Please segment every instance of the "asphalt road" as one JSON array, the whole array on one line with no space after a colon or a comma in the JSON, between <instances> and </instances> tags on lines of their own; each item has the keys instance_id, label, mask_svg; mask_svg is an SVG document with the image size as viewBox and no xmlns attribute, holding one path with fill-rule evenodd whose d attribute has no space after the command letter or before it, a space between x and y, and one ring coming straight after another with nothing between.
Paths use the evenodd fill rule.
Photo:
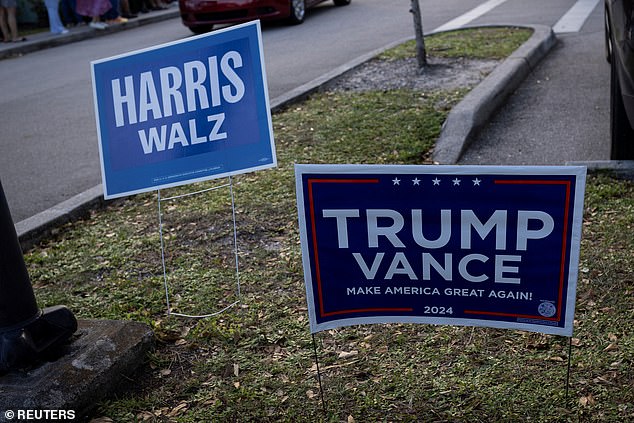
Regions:
<instances>
[{"instance_id":1,"label":"asphalt road","mask_svg":"<svg viewBox=\"0 0 634 423\"><path fill-rule=\"evenodd\" d=\"M0 62L0 129L0 176L15 222L28 218L101 183L89 66L90 61L187 37L191 34L176 18L172 20L29 54ZM558 149L559 157L580 160L607 158L604 139L607 129L607 66L602 60L601 6L597 6L579 33L561 35L562 43L519 91L474 146L475 158L468 156L464 160L478 160L488 163L509 163L518 156L517 145L525 163L536 163L538 154L548 159L555 157L548 149ZM278 24L263 26L263 41L270 95L273 99L351 60L390 43L414 35L407 2L400 0L356 0L349 6L338 8L328 2L311 11L303 25L291 27ZM459 17L459 24L534 23L552 26L576 4L576 0L421 0L426 33ZM575 147L574 154L570 146L588 142L595 146ZM537 138L543 146L532 146L527 140ZM507 145L489 147L496 140Z\"/></svg>"}]
</instances>

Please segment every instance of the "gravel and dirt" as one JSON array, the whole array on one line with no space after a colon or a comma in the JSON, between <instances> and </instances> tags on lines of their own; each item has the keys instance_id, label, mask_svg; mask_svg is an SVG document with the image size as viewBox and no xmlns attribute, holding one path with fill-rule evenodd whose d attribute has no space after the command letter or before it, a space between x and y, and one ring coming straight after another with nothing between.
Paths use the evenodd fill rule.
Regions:
<instances>
[{"instance_id":1,"label":"gravel and dirt","mask_svg":"<svg viewBox=\"0 0 634 423\"><path fill-rule=\"evenodd\" d=\"M387 60L379 59L372 60L360 66L332 83L328 88L335 90L365 91L403 89L422 91L434 91L439 89L452 90L473 87L485 78L500 62L499 60L488 60L464 58L446 58L429 56L427 66L420 72L415 58Z\"/></svg>"}]
</instances>

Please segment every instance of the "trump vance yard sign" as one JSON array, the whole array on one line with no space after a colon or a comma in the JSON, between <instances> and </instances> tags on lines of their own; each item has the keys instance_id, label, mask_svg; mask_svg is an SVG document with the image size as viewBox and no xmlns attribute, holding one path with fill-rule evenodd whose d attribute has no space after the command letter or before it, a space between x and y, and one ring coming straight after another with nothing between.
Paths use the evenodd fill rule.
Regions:
<instances>
[{"instance_id":1,"label":"trump vance yard sign","mask_svg":"<svg viewBox=\"0 0 634 423\"><path fill-rule=\"evenodd\" d=\"M406 166L337 165L296 165L295 172L302 252L311 331L315 332L346 325L397 322L468 325L518 329L568 336L572 335L586 171L585 167Z\"/></svg>"}]
</instances>

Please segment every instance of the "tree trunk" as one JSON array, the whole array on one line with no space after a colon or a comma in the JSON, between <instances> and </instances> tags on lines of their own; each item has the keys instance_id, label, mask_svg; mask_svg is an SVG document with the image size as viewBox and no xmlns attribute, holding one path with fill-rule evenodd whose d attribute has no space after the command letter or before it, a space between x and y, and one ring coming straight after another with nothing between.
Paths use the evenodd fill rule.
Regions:
<instances>
[{"instance_id":1,"label":"tree trunk","mask_svg":"<svg viewBox=\"0 0 634 423\"><path fill-rule=\"evenodd\" d=\"M411 7L410 11L413 16L415 33L416 43L416 49L418 65L419 69L421 69L427 65L426 50L425 46L421 12L420 7L419 0L411 0Z\"/></svg>"}]
</instances>

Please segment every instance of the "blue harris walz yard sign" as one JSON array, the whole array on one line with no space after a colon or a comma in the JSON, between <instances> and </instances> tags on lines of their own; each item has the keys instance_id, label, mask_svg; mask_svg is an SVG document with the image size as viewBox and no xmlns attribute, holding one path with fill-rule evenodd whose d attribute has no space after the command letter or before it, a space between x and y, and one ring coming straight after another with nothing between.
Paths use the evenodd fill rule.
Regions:
<instances>
[{"instance_id":1,"label":"blue harris walz yard sign","mask_svg":"<svg viewBox=\"0 0 634 423\"><path fill-rule=\"evenodd\" d=\"M311 332L352 324L401 322L467 325L518 329L568 336L572 335L586 171L584 167L388 166L343 165L297 165L295 173L303 259Z\"/></svg>"},{"instance_id":2,"label":"blue harris walz yard sign","mask_svg":"<svg viewBox=\"0 0 634 423\"><path fill-rule=\"evenodd\" d=\"M192 38L93 62L92 74L104 193L105 198L110 198L276 166L276 160L262 51L260 26L257 21Z\"/></svg>"}]
</instances>

